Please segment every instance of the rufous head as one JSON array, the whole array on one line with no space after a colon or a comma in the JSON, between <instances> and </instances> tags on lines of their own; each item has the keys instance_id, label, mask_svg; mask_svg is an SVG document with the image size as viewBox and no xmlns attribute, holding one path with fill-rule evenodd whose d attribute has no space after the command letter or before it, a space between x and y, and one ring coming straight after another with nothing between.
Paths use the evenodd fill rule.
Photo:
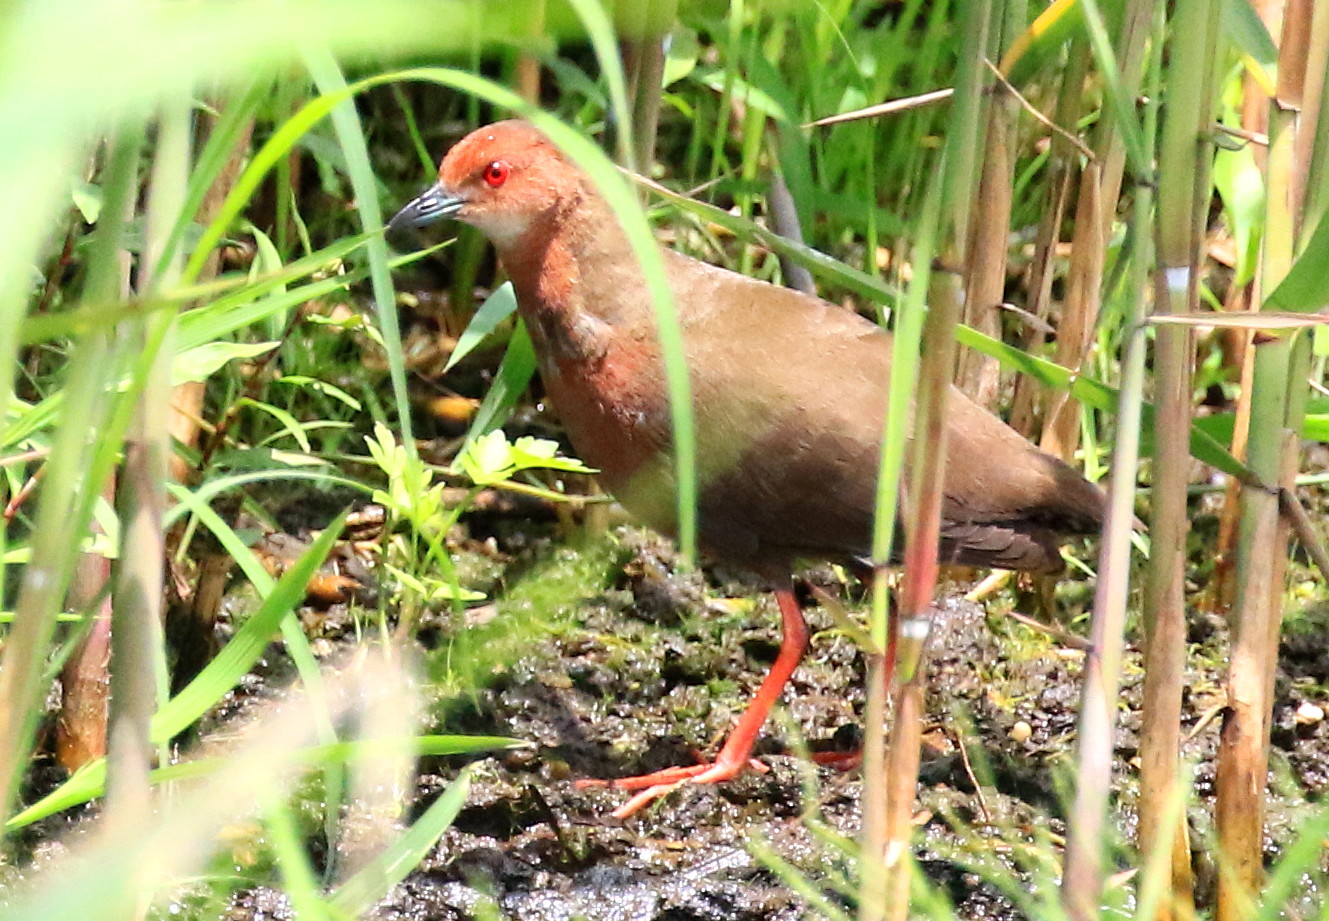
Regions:
<instances>
[{"instance_id":1,"label":"rufous head","mask_svg":"<svg viewBox=\"0 0 1329 921\"><path fill-rule=\"evenodd\" d=\"M524 121L508 120L475 130L450 149L439 167L438 182L397 212L387 226L390 234L406 227L420 227L444 218L453 218L477 227L501 249L519 244L535 223L562 204L575 199L581 184L579 174L542 132Z\"/></svg>"}]
</instances>

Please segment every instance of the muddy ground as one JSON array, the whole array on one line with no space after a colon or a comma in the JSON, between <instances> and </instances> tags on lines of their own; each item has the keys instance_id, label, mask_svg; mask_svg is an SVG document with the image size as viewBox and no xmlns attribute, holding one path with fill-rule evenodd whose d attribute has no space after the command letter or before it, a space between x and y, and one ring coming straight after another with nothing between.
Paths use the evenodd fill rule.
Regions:
<instances>
[{"instance_id":1,"label":"muddy ground","mask_svg":"<svg viewBox=\"0 0 1329 921\"><path fill-rule=\"evenodd\" d=\"M472 608L460 619L447 609L431 612L415 631L429 681L427 732L510 736L530 746L480 757L424 759L405 820L421 813L465 769L473 775L469 798L451 830L372 915L383 921L781 921L828 917L821 905L853 912L853 840L860 828L861 773L813 764L807 752L856 750L862 721L865 656L806 586L814 585L852 611L863 611L862 589L825 566L806 572L803 590L813 642L757 748L766 769L716 786L684 786L629 820L609 816L627 794L606 788L578 789L574 780L632 775L712 756L776 656L780 639L776 606L724 569L684 570L667 540L623 525L601 538L573 540L552 521L536 524L509 509L468 519L452 545L467 582L498 602ZM1006 612L1039 612L1039 585L1007 586L981 605L963 599L968 582L946 585L935 611L914 853L936 895L953 906L953 918L987 921L1040 917L1039 900L1053 900L1071 778L1083 653L1074 641L1029 628ZM1323 587L1298 563L1284 629L1274 722L1266 855L1272 860L1303 827L1329 786L1329 607ZM1194 798L1188 810L1201 899L1212 895L1213 761L1222 714L1226 627L1220 616L1190 610L1184 756L1194 765ZM1133 839L1140 667L1134 644L1126 659L1114 774L1113 835L1118 843ZM253 673L208 720L205 735L231 733L295 678L281 643L274 643ZM178 900L160 917L284 921L295 916L278 889L259 885L219 901L204 892ZM377 603L372 588L352 602L302 613L315 650L332 662L361 636ZM1093 582L1073 573L1057 585L1052 614L1065 634L1084 635ZM30 830L28 855L54 855L72 818L56 817ZM1193 591L1206 584L1204 547L1213 545L1213 518L1194 519ZM1323 898L1308 876L1285 916L1318 916ZM227 608L239 619L253 607L252 593L239 582ZM30 782L34 795L59 783L64 775L39 767ZM318 818L308 823L316 869L327 860ZM1122 874L1109 898L1129 907L1134 881ZM301 499L302 515L327 521L319 502ZM228 617L219 627L220 640L234 627Z\"/></svg>"},{"instance_id":2,"label":"muddy ground","mask_svg":"<svg viewBox=\"0 0 1329 921\"><path fill-rule=\"evenodd\" d=\"M498 527L458 544L474 548L472 580L503 601L473 613L464 627L443 612L426 621L419 635L438 689L432 709L431 732L500 734L528 741L533 747L478 759L432 759L420 765L417 814L469 763L474 780L467 806L430 855L376 910L385 921L505 918L528 921L748 921L823 917L808 906L807 893L852 912L853 862L841 844L857 834L862 781L858 771L812 766L805 751L856 748L863 704L864 657L826 610L808 604L813 647L785 693L783 717L768 724L758 750L769 770L716 786L684 787L623 822L608 815L626 796L612 789L578 789L573 780L638 774L713 754L776 655L780 638L775 607L723 571L682 572L667 541L627 527L580 550L524 529ZM1004 616L1005 608L1034 609L1033 593L1008 589L983 606L963 600L963 585L953 583L936 609L914 854L934 886L961 919L1023 919L1052 889L1072 761L1083 652ZM1294 833L1329 784L1329 730L1321 709L1329 682L1329 608L1313 600L1294 613L1285 636L1275 721L1268 851L1271 858ZM1209 850L1214 754L1223 701L1220 670L1226 630L1219 617L1193 612L1185 718L1196 785L1190 820L1202 896L1213 885ZM1123 841L1132 837L1140 671L1135 650L1127 661L1115 771L1114 833ZM291 917L277 892L259 887L232 901L227 917L239 921ZM1081 578L1062 583L1055 608L1067 631L1083 634L1092 585ZM807 578L861 610L859 591L824 566ZM345 618L335 610L317 615L318 628L335 639ZM1129 906L1132 885L1125 879L1110 897ZM1318 910L1318 896L1309 880L1301 904Z\"/></svg>"}]
</instances>

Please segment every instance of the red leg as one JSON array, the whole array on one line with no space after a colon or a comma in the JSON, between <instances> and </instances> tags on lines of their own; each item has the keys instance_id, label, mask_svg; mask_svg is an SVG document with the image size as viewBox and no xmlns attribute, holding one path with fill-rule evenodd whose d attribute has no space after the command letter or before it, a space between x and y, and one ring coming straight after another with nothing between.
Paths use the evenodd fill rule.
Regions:
<instances>
[{"instance_id":1,"label":"red leg","mask_svg":"<svg viewBox=\"0 0 1329 921\"><path fill-rule=\"evenodd\" d=\"M783 640L777 659L713 763L664 769L650 774L608 781L588 780L577 781L579 787L610 784L621 789L642 791L612 813L616 818L630 816L645 805L683 783L714 783L731 779L749 765L752 748L771 709L806 651L809 633L799 605L791 587L775 591L782 618Z\"/></svg>"}]
</instances>

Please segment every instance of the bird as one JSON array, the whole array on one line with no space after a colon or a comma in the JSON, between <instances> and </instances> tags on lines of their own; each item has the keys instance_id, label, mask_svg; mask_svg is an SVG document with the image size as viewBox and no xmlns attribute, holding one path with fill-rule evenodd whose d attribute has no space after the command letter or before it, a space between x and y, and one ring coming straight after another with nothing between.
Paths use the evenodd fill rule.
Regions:
<instances>
[{"instance_id":1,"label":"bird","mask_svg":"<svg viewBox=\"0 0 1329 921\"><path fill-rule=\"evenodd\" d=\"M808 648L809 633L791 576L799 560L826 560L861 565L870 560L879 463L892 351L892 335L876 323L819 298L729 271L661 247L661 256L681 329L695 415L698 544L705 555L749 574L775 594L784 636L775 662L713 761L602 782L635 794L612 814L625 818L679 785L727 782L748 767L761 727ZM591 179L531 122L513 119L475 129L447 151L434 184L400 210L387 225L390 238L447 217L476 227L491 241L515 289L517 307L529 333L545 390L579 458L598 469L601 483L634 517L666 535L676 533L676 493L668 392L652 297L626 233ZM1105 494L1064 462L1040 451L1005 423L952 386L947 411L947 444L939 556L942 563L1047 573L1062 569L1062 537L1097 532L1104 516Z\"/></svg>"}]
</instances>

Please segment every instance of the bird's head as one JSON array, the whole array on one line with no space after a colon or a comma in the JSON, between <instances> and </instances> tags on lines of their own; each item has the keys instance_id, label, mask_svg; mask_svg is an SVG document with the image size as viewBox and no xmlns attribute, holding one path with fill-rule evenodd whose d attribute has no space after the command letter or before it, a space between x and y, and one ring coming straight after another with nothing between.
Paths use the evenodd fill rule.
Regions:
<instances>
[{"instance_id":1,"label":"bird's head","mask_svg":"<svg viewBox=\"0 0 1329 921\"><path fill-rule=\"evenodd\" d=\"M387 225L390 234L407 227L420 227L450 217L475 226L502 249L517 245L541 217L576 196L580 183L580 176L542 132L525 122L512 120L500 122L473 131L449 150L441 164L436 183L400 210Z\"/></svg>"}]
</instances>

